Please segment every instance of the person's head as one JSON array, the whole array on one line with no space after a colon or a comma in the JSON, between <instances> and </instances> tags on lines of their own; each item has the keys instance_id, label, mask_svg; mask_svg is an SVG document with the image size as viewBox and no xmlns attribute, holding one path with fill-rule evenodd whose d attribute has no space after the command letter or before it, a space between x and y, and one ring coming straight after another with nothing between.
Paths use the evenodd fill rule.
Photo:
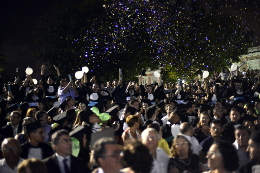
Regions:
<instances>
[{"instance_id":1,"label":"person's head","mask_svg":"<svg viewBox=\"0 0 260 173\"><path fill-rule=\"evenodd\" d=\"M260 100L256 100L255 103L255 109L260 110Z\"/></svg>"},{"instance_id":2,"label":"person's head","mask_svg":"<svg viewBox=\"0 0 260 173\"><path fill-rule=\"evenodd\" d=\"M11 112L10 117L9 115L11 125L16 127L19 123L21 120L21 116L20 112L16 111L12 111L14 112Z\"/></svg>"},{"instance_id":3,"label":"person's head","mask_svg":"<svg viewBox=\"0 0 260 173\"><path fill-rule=\"evenodd\" d=\"M210 121L210 117L208 113L206 112L202 112L200 115L198 125L199 128L203 127L201 126L209 125Z\"/></svg>"},{"instance_id":4,"label":"person's head","mask_svg":"<svg viewBox=\"0 0 260 173\"><path fill-rule=\"evenodd\" d=\"M194 132L193 133L193 129L190 123L186 122L185 122L181 124L180 127L180 133L188 136L192 137Z\"/></svg>"},{"instance_id":5,"label":"person's head","mask_svg":"<svg viewBox=\"0 0 260 173\"><path fill-rule=\"evenodd\" d=\"M236 128L234 134L235 132L235 137L237 142L240 147L246 147L247 149L249 138L250 140L251 131L245 127L244 126L240 126Z\"/></svg>"},{"instance_id":6,"label":"person's head","mask_svg":"<svg viewBox=\"0 0 260 173\"><path fill-rule=\"evenodd\" d=\"M66 110L66 114L67 120L69 124L73 124L75 121L77 115L75 109L68 109L70 110Z\"/></svg>"},{"instance_id":7,"label":"person's head","mask_svg":"<svg viewBox=\"0 0 260 173\"><path fill-rule=\"evenodd\" d=\"M241 114L237 108L233 107L234 108L231 108L230 112L230 116L231 122L233 122L237 123L241 118Z\"/></svg>"},{"instance_id":8,"label":"person's head","mask_svg":"<svg viewBox=\"0 0 260 173\"><path fill-rule=\"evenodd\" d=\"M168 118L168 121L172 123L179 123L180 121L180 117L178 116L179 115L174 112L171 112Z\"/></svg>"},{"instance_id":9,"label":"person's head","mask_svg":"<svg viewBox=\"0 0 260 173\"><path fill-rule=\"evenodd\" d=\"M146 93L151 93L152 91L152 86L150 85L148 85L146 91L148 92Z\"/></svg>"},{"instance_id":10,"label":"person's head","mask_svg":"<svg viewBox=\"0 0 260 173\"><path fill-rule=\"evenodd\" d=\"M237 152L234 146L225 142L221 141L215 141L211 147L210 148L207 154L208 162L208 166L211 170L215 170L224 169L231 172L237 170L239 166L239 162Z\"/></svg>"},{"instance_id":11,"label":"person's head","mask_svg":"<svg viewBox=\"0 0 260 173\"><path fill-rule=\"evenodd\" d=\"M196 111L196 106L193 102L189 101L186 105L188 111L193 113L194 112Z\"/></svg>"},{"instance_id":12,"label":"person's head","mask_svg":"<svg viewBox=\"0 0 260 173\"><path fill-rule=\"evenodd\" d=\"M221 103L222 102L216 102L215 107L216 108L222 109L223 107Z\"/></svg>"},{"instance_id":13,"label":"person's head","mask_svg":"<svg viewBox=\"0 0 260 173\"><path fill-rule=\"evenodd\" d=\"M256 114L256 112L254 108L252 109L248 109L246 110L246 114L251 115L252 116Z\"/></svg>"},{"instance_id":14,"label":"person's head","mask_svg":"<svg viewBox=\"0 0 260 173\"><path fill-rule=\"evenodd\" d=\"M21 155L21 150L19 141L15 140L17 139L11 138L5 138L3 141L1 146L3 155L6 160L7 163L16 163L18 164L20 153Z\"/></svg>"},{"instance_id":15,"label":"person's head","mask_svg":"<svg viewBox=\"0 0 260 173\"><path fill-rule=\"evenodd\" d=\"M119 171L122 167L121 157L120 155L120 151L117 145L116 144L114 139L110 138L102 138L95 142L95 143L93 147L94 153L94 159L97 165L100 167L105 171L103 172L109 172L112 170L116 170L113 172L119 172Z\"/></svg>"},{"instance_id":16,"label":"person's head","mask_svg":"<svg viewBox=\"0 0 260 173\"><path fill-rule=\"evenodd\" d=\"M136 110L139 110L140 104L138 100L133 100L130 102L130 106L134 107Z\"/></svg>"},{"instance_id":17,"label":"person's head","mask_svg":"<svg viewBox=\"0 0 260 173\"><path fill-rule=\"evenodd\" d=\"M25 117L23 120L22 124L23 128L22 133L25 134L26 133L25 128L26 125L31 123L35 122L35 119L34 119L30 117Z\"/></svg>"},{"instance_id":18,"label":"person's head","mask_svg":"<svg viewBox=\"0 0 260 173\"><path fill-rule=\"evenodd\" d=\"M168 114L169 115L173 110L173 106L169 104L168 103L165 107L167 115Z\"/></svg>"},{"instance_id":19,"label":"person's head","mask_svg":"<svg viewBox=\"0 0 260 173\"><path fill-rule=\"evenodd\" d=\"M86 111L87 107L86 108L86 104L81 102L80 104L79 102L79 109L83 111Z\"/></svg>"},{"instance_id":20,"label":"person's head","mask_svg":"<svg viewBox=\"0 0 260 173\"><path fill-rule=\"evenodd\" d=\"M99 90L99 85L97 84L93 84L92 89L94 93L97 93Z\"/></svg>"},{"instance_id":21,"label":"person's head","mask_svg":"<svg viewBox=\"0 0 260 173\"><path fill-rule=\"evenodd\" d=\"M135 129L138 129L139 125L139 120L138 116L134 115L131 115L126 118L126 122L128 126L128 127L132 128L130 127L135 127Z\"/></svg>"},{"instance_id":22,"label":"person's head","mask_svg":"<svg viewBox=\"0 0 260 173\"><path fill-rule=\"evenodd\" d=\"M46 100L42 99L41 101L41 99L37 101L38 103L38 109L41 110L46 110L44 109L48 110L48 106Z\"/></svg>"},{"instance_id":23,"label":"person's head","mask_svg":"<svg viewBox=\"0 0 260 173\"><path fill-rule=\"evenodd\" d=\"M253 120L244 120L242 124L242 126L243 126L247 128L253 132L255 129L255 125Z\"/></svg>"},{"instance_id":24,"label":"person's head","mask_svg":"<svg viewBox=\"0 0 260 173\"><path fill-rule=\"evenodd\" d=\"M30 159L27 159L22 162L18 167L17 172L20 173L48 173L46 166L42 161L34 158Z\"/></svg>"},{"instance_id":25,"label":"person's head","mask_svg":"<svg viewBox=\"0 0 260 173\"><path fill-rule=\"evenodd\" d=\"M145 112L145 114L148 120L153 119L157 118L156 117L155 113L156 111L156 109L152 108L148 108Z\"/></svg>"},{"instance_id":26,"label":"person's head","mask_svg":"<svg viewBox=\"0 0 260 173\"><path fill-rule=\"evenodd\" d=\"M143 144L139 141L135 140L129 140L124 143L123 152L123 158L127 165L129 167L135 172L150 173L152 169L153 163L153 158L148 148Z\"/></svg>"},{"instance_id":27,"label":"person's head","mask_svg":"<svg viewBox=\"0 0 260 173\"><path fill-rule=\"evenodd\" d=\"M223 131L223 129L222 124L220 120L215 119L211 121L210 126L210 132L212 137L220 137Z\"/></svg>"},{"instance_id":28,"label":"person's head","mask_svg":"<svg viewBox=\"0 0 260 173\"><path fill-rule=\"evenodd\" d=\"M41 110L39 111L37 111L35 115L36 121L39 121L42 125L43 126L47 124L48 122L48 116L46 112Z\"/></svg>"},{"instance_id":29,"label":"person's head","mask_svg":"<svg viewBox=\"0 0 260 173\"><path fill-rule=\"evenodd\" d=\"M141 137L142 143L148 147L151 152L154 152L158 146L159 136L156 130L152 128L148 128L146 129L142 132Z\"/></svg>"},{"instance_id":30,"label":"person's head","mask_svg":"<svg viewBox=\"0 0 260 173\"><path fill-rule=\"evenodd\" d=\"M171 155L172 157L176 157L191 156L192 155L191 144L186 137L185 137L181 135L177 135L173 140L171 148Z\"/></svg>"},{"instance_id":31,"label":"person's head","mask_svg":"<svg viewBox=\"0 0 260 173\"><path fill-rule=\"evenodd\" d=\"M63 157L67 157L67 156L72 154L72 146L71 139L69 135L69 132L65 130L59 130L54 133L51 138L52 146L55 152L61 156Z\"/></svg>"},{"instance_id":32,"label":"person's head","mask_svg":"<svg viewBox=\"0 0 260 173\"><path fill-rule=\"evenodd\" d=\"M112 83L115 88L118 84L118 80L116 78L115 81L114 79Z\"/></svg>"},{"instance_id":33,"label":"person's head","mask_svg":"<svg viewBox=\"0 0 260 173\"><path fill-rule=\"evenodd\" d=\"M25 128L26 126L26 131L28 135L29 139L29 141L32 141L37 143L44 142L44 138L45 136L44 132L44 128L41 124L41 123L37 121L26 125Z\"/></svg>"},{"instance_id":34,"label":"person's head","mask_svg":"<svg viewBox=\"0 0 260 173\"><path fill-rule=\"evenodd\" d=\"M217 118L219 119L223 117L223 109L221 108L215 107L213 110L213 115Z\"/></svg>"},{"instance_id":35,"label":"person's head","mask_svg":"<svg viewBox=\"0 0 260 173\"><path fill-rule=\"evenodd\" d=\"M34 119L35 119L35 114L37 110L35 109L37 108L29 108L26 114L26 117L30 117Z\"/></svg>"},{"instance_id":36,"label":"person's head","mask_svg":"<svg viewBox=\"0 0 260 173\"><path fill-rule=\"evenodd\" d=\"M66 87L68 85L68 81L66 79L62 79L60 82L61 87Z\"/></svg>"},{"instance_id":37,"label":"person's head","mask_svg":"<svg viewBox=\"0 0 260 173\"><path fill-rule=\"evenodd\" d=\"M254 131L250 137L248 144L247 152L249 152L250 159L253 160L259 160L260 158L260 132L255 131L255 133Z\"/></svg>"},{"instance_id":38,"label":"person's head","mask_svg":"<svg viewBox=\"0 0 260 173\"><path fill-rule=\"evenodd\" d=\"M135 115L135 114L137 110L131 106L127 106L124 112L124 116L126 117L130 115Z\"/></svg>"}]
</instances>

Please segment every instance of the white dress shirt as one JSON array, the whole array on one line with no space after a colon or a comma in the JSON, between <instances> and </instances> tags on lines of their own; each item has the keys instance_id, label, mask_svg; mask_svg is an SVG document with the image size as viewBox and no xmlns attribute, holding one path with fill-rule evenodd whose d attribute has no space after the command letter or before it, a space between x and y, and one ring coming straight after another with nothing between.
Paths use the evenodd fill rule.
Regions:
<instances>
[{"instance_id":1,"label":"white dress shirt","mask_svg":"<svg viewBox=\"0 0 260 173\"><path fill-rule=\"evenodd\" d=\"M0 162L0 173L17 173L17 169L19 165L20 165L23 160L22 158L19 158L19 161L17 166L13 169L10 168L7 164L5 159L1 159Z\"/></svg>"},{"instance_id":2,"label":"white dress shirt","mask_svg":"<svg viewBox=\"0 0 260 173\"><path fill-rule=\"evenodd\" d=\"M170 158L164 150L160 148L157 148L156 153L156 158L157 156L156 160L154 157L153 163L153 167L151 173L166 173L168 172L167 167L168 169L168 163Z\"/></svg>"},{"instance_id":3,"label":"white dress shirt","mask_svg":"<svg viewBox=\"0 0 260 173\"><path fill-rule=\"evenodd\" d=\"M64 158L65 157L60 156L59 154L55 153L56 156L58 161L59 166L61 173L65 173L64 165L63 160L66 158L67 160L66 163L69 169L71 168L71 157L69 154L68 156Z\"/></svg>"}]
</instances>

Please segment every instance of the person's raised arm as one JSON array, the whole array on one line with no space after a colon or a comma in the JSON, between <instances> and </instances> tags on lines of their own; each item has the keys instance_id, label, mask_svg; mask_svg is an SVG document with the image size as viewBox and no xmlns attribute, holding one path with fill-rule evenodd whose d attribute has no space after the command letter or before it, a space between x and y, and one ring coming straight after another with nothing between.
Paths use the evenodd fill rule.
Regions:
<instances>
[{"instance_id":1,"label":"person's raised arm","mask_svg":"<svg viewBox=\"0 0 260 173\"><path fill-rule=\"evenodd\" d=\"M59 68L54 65L53 65L58 75L59 78L61 75L59 69Z\"/></svg>"}]
</instances>

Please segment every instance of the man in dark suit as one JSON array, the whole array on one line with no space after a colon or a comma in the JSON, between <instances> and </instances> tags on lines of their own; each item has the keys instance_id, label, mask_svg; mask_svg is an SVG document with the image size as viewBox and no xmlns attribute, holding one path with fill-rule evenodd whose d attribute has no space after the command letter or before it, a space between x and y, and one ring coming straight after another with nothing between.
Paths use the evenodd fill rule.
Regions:
<instances>
[{"instance_id":1,"label":"man in dark suit","mask_svg":"<svg viewBox=\"0 0 260 173\"><path fill-rule=\"evenodd\" d=\"M12 111L14 112L11 112L9 119L10 117L10 123L9 123L1 129L1 133L4 138L13 138L19 133L21 133L22 129L22 125L20 123L21 119L21 115L20 112L16 111Z\"/></svg>"},{"instance_id":2,"label":"man in dark suit","mask_svg":"<svg viewBox=\"0 0 260 173\"><path fill-rule=\"evenodd\" d=\"M91 171L87 168L87 167L85 162L81 159L78 158L71 155L72 153L72 144L71 139L69 135L69 132L65 130L60 130L56 132L52 135L51 143L52 141L52 146L56 153L50 157L43 160L47 168L48 172L49 173L87 173Z\"/></svg>"}]
</instances>

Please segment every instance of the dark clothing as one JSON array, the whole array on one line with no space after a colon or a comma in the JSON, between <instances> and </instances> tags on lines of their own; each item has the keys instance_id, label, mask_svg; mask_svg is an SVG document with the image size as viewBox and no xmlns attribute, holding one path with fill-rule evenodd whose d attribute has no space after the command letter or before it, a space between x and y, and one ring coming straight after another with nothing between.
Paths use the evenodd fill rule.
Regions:
<instances>
[{"instance_id":1,"label":"dark clothing","mask_svg":"<svg viewBox=\"0 0 260 173\"><path fill-rule=\"evenodd\" d=\"M207 138L208 138L207 134L206 136L205 133L202 132L200 128L195 127L193 130L194 130L194 136L198 141L200 143Z\"/></svg>"},{"instance_id":2,"label":"dark clothing","mask_svg":"<svg viewBox=\"0 0 260 173\"><path fill-rule=\"evenodd\" d=\"M7 125L3 127L2 126L1 133L4 138L14 138L15 137L13 133L13 129L11 124L9 124ZM22 131L22 126L20 123L18 126L17 134L21 133Z\"/></svg>"},{"instance_id":3,"label":"dark clothing","mask_svg":"<svg viewBox=\"0 0 260 173\"><path fill-rule=\"evenodd\" d=\"M170 158L168 166L168 171L173 168L177 168L179 171L179 173L187 172L192 173L200 173L202 172L202 168L199 156L195 154L194 154L189 158L185 159L175 158Z\"/></svg>"},{"instance_id":4,"label":"dark clothing","mask_svg":"<svg viewBox=\"0 0 260 173\"><path fill-rule=\"evenodd\" d=\"M126 95L125 91L126 89L126 85L125 81L122 81L123 86L122 87L119 85L115 87L112 91L112 95L115 102L119 104L123 104L126 103Z\"/></svg>"},{"instance_id":5,"label":"dark clothing","mask_svg":"<svg viewBox=\"0 0 260 173\"><path fill-rule=\"evenodd\" d=\"M212 144L213 144L214 140L210 134L206 139L201 142L200 145L202 147L202 151L206 157L208 151ZM225 138L221 136L220 139L225 141Z\"/></svg>"},{"instance_id":6,"label":"dark clothing","mask_svg":"<svg viewBox=\"0 0 260 173\"><path fill-rule=\"evenodd\" d=\"M260 166L260 164L257 164L257 162L253 160L252 160L249 162L240 169L240 173L252 173L253 171L252 172L253 168L252 170L253 166L257 166L256 165ZM255 172L257 172L256 170Z\"/></svg>"},{"instance_id":7,"label":"dark clothing","mask_svg":"<svg viewBox=\"0 0 260 173\"><path fill-rule=\"evenodd\" d=\"M58 80L57 83L53 83L52 85L47 84L45 79L44 75L41 75L42 83L45 93L46 96L50 96L55 97L56 93L57 95L58 89L60 85L61 76L58 76Z\"/></svg>"},{"instance_id":8,"label":"dark clothing","mask_svg":"<svg viewBox=\"0 0 260 173\"><path fill-rule=\"evenodd\" d=\"M83 160L78 158L71 155L71 163L70 172L73 173L89 173L91 172ZM60 168L58 162L58 160L55 154L50 157L43 160L47 168L48 172L49 173L61 173Z\"/></svg>"},{"instance_id":9,"label":"dark clothing","mask_svg":"<svg viewBox=\"0 0 260 173\"><path fill-rule=\"evenodd\" d=\"M52 154L53 156L53 150L48 144L44 143L38 143L40 144L36 147L35 147L29 144L31 143L27 142L25 144L21 145L22 151L21 155L19 156L24 159L28 159L28 155L30 151L31 148L36 148L34 149L40 148L41 150L42 159L44 159L50 157Z\"/></svg>"},{"instance_id":10,"label":"dark clothing","mask_svg":"<svg viewBox=\"0 0 260 173\"><path fill-rule=\"evenodd\" d=\"M172 124L164 124L162 127L162 131L161 129L162 133L162 138L164 138L167 142L169 145L170 148L172 146L172 142L174 138L171 132L171 128Z\"/></svg>"},{"instance_id":11,"label":"dark clothing","mask_svg":"<svg viewBox=\"0 0 260 173\"><path fill-rule=\"evenodd\" d=\"M232 143L230 144L234 143L235 139L235 133L234 135L235 127L233 126L238 125L239 125L239 123L235 123L231 122L229 123L228 123L225 125L224 126L223 136L228 139L228 142Z\"/></svg>"}]
</instances>

